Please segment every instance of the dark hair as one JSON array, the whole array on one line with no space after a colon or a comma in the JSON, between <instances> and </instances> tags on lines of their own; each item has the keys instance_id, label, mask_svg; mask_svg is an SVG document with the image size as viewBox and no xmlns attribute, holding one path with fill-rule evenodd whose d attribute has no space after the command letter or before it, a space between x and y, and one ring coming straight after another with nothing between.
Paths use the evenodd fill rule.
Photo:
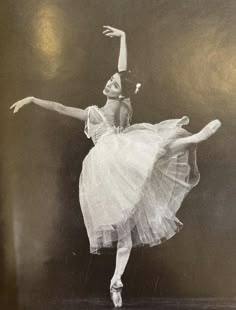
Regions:
<instances>
[{"instance_id":1,"label":"dark hair","mask_svg":"<svg viewBox=\"0 0 236 310\"><path fill-rule=\"evenodd\" d=\"M139 82L135 74L130 71L126 70L127 71L121 71L117 73L120 75L121 83L121 87L122 91L121 96L123 96L126 98L131 98L134 94L135 96L135 92L138 81Z\"/></svg>"}]
</instances>

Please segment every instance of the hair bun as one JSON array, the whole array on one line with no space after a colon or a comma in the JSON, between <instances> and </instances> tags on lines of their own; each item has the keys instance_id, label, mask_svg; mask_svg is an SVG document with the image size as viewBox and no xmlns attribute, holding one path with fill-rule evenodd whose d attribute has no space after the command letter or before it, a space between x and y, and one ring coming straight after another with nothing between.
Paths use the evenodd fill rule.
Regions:
<instances>
[{"instance_id":1,"label":"hair bun","mask_svg":"<svg viewBox=\"0 0 236 310\"><path fill-rule=\"evenodd\" d=\"M137 94L141 86L141 84L139 81L139 80L133 72L129 70L127 70L119 72L121 80L122 94L120 94L126 98L129 98Z\"/></svg>"}]
</instances>

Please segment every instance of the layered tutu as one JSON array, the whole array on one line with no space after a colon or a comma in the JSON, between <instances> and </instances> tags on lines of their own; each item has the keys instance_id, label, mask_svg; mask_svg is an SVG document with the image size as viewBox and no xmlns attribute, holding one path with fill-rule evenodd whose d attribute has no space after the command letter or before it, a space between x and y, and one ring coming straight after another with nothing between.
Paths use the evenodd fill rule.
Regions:
<instances>
[{"instance_id":1,"label":"layered tutu","mask_svg":"<svg viewBox=\"0 0 236 310\"><path fill-rule=\"evenodd\" d=\"M196 160L196 146L192 146L172 155L169 149L170 143L175 139L191 135L192 134L181 127L189 122L187 116L180 119L169 120L156 124L143 123L131 125L126 128L111 126L107 123L104 115L97 106L90 106L88 117L85 128L86 135L92 138L95 145L90 151L84 160L79 183L79 194L81 207L90 243L90 252L94 254L100 254L103 249L114 248L118 240L131 234L133 247L158 245L172 237L175 233L181 229L183 224L177 219L176 214L183 200L190 190L198 183L200 178Z\"/></svg>"}]
</instances>

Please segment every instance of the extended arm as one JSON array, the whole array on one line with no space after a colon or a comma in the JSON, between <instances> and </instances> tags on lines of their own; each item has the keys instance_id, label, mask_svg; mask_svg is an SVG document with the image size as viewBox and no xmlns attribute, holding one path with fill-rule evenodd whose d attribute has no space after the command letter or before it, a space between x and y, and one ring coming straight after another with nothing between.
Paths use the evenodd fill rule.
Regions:
<instances>
[{"instance_id":1,"label":"extended arm","mask_svg":"<svg viewBox=\"0 0 236 310\"><path fill-rule=\"evenodd\" d=\"M106 30L102 32L107 36L112 37L120 37L120 49L118 63L118 72L127 70L127 49L126 40L126 36L125 32L115 28L109 26L105 26L103 27L107 29Z\"/></svg>"},{"instance_id":2,"label":"extended arm","mask_svg":"<svg viewBox=\"0 0 236 310\"><path fill-rule=\"evenodd\" d=\"M19 101L18 101L11 106L10 109L14 108L14 113L15 113L26 104L33 103L42 107L49 110L57 112L60 114L66 115L84 121L87 119L87 111L86 111L82 109L71 107L66 106L56 102L41 99L33 97L27 97L23 99Z\"/></svg>"},{"instance_id":3,"label":"extended arm","mask_svg":"<svg viewBox=\"0 0 236 310\"><path fill-rule=\"evenodd\" d=\"M118 72L127 70L127 50L126 39L126 35L123 31L123 33L120 37L120 50L118 64Z\"/></svg>"}]
</instances>

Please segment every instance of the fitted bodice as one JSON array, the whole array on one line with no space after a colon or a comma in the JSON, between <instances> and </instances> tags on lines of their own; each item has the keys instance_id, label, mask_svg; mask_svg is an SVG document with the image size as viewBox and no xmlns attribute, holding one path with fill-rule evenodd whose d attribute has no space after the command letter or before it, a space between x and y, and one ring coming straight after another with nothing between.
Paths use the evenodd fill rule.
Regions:
<instances>
[{"instance_id":1,"label":"fitted bodice","mask_svg":"<svg viewBox=\"0 0 236 310\"><path fill-rule=\"evenodd\" d=\"M84 131L87 137L92 139L93 143L96 144L101 137L107 135L113 134L117 134L123 131L126 127L130 126L130 123L132 115L132 109L127 114L123 114L123 118L121 119L112 111L107 111L106 112L104 108L100 108L96 105L92 105L87 108L88 112L88 116L85 125Z\"/></svg>"}]
</instances>

